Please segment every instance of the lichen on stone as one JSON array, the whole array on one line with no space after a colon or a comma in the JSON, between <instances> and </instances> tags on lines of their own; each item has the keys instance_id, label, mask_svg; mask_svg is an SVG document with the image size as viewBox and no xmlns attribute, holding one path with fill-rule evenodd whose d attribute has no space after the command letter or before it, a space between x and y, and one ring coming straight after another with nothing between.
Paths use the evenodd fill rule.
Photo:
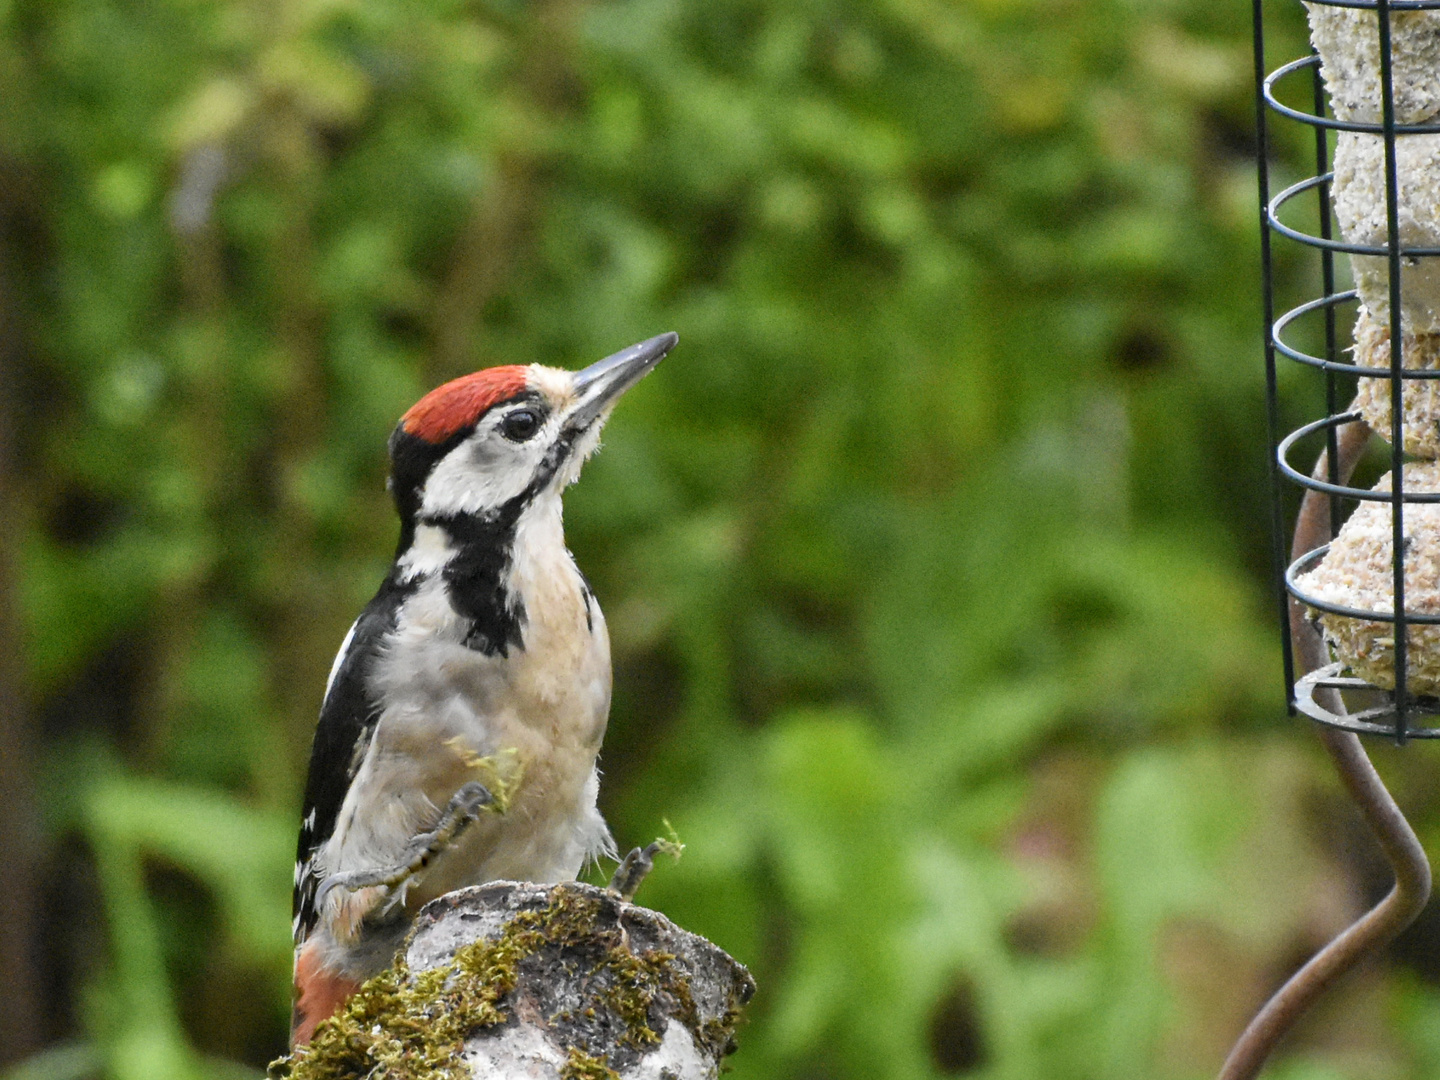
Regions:
<instances>
[{"instance_id":1,"label":"lichen on stone","mask_svg":"<svg viewBox=\"0 0 1440 1080\"><path fill-rule=\"evenodd\" d=\"M603 1058L591 1055L577 1047L570 1047L567 1060L560 1069L561 1080L619 1080L619 1074L607 1065Z\"/></svg>"},{"instance_id":2,"label":"lichen on stone","mask_svg":"<svg viewBox=\"0 0 1440 1080\"><path fill-rule=\"evenodd\" d=\"M659 1043L666 1024L678 1019L699 1046L725 1053L752 983L744 973L732 982L729 1006L722 1017L703 1022L691 994L689 975L673 954L659 949L635 949L631 935L615 920L602 919L609 901L577 885L553 887L545 907L515 913L497 936L461 946L449 961L419 973L408 970L403 953L395 966L365 983L337 1014L319 1025L311 1042L270 1067L275 1080L344 1080L358 1076L403 1080L462 1080L455 1071L467 1039L508 1022L517 985L526 978L527 994L552 992L526 972L533 965L561 962L570 970L582 972L586 998L579 1006L546 1004L543 1009L552 1039L570 1053L566 1076L581 1080L608 1080Z\"/></svg>"},{"instance_id":3,"label":"lichen on stone","mask_svg":"<svg viewBox=\"0 0 1440 1080\"><path fill-rule=\"evenodd\" d=\"M725 1008L720 1015L707 1021L702 1020L687 981L677 984L678 1007L675 1014L691 1033L697 1046L703 1053L718 1060L735 1050L734 1036L755 985L737 971L730 980Z\"/></svg>"},{"instance_id":4,"label":"lichen on stone","mask_svg":"<svg viewBox=\"0 0 1440 1080\"><path fill-rule=\"evenodd\" d=\"M390 1080L451 1080L465 1038L477 1030L503 1023L507 1017L500 1003L516 984L519 961L540 945L532 937L537 931L528 926L512 934L510 929L496 941L478 941L459 950L450 964L412 975L401 956L393 967L368 980L336 1015L319 1024L310 1043L270 1066L271 1080L344 1080L364 1076L386 1077Z\"/></svg>"}]
</instances>

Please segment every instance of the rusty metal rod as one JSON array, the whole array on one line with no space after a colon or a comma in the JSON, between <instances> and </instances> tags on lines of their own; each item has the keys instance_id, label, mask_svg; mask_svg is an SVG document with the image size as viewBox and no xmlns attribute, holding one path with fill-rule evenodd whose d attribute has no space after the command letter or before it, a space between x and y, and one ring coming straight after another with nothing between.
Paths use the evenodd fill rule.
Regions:
<instances>
[{"instance_id":1,"label":"rusty metal rod","mask_svg":"<svg viewBox=\"0 0 1440 1080\"><path fill-rule=\"evenodd\" d=\"M1316 724L1317 734L1333 761L1343 783L1383 851L1395 875L1395 884L1385 898L1316 954L1272 996L1243 1032L1220 1071L1218 1080L1251 1080L1258 1075L1270 1053L1317 998L1366 956L1377 953L1415 919L1428 901L1431 883L1430 865L1414 832L1389 793L1355 734ZM1327 542L1330 538L1329 495L1309 489L1303 499L1292 543L1292 560ZM1290 600L1290 627L1298 667L1308 674L1328 661L1321 636L1305 618L1302 605ZM1365 450L1371 431L1358 420L1342 428L1337 453L1339 483L1345 483ZM1325 706L1338 714L1345 709L1336 691L1316 690L1332 696ZM1324 478L1327 468L1326 454L1322 453L1313 475Z\"/></svg>"}]
</instances>

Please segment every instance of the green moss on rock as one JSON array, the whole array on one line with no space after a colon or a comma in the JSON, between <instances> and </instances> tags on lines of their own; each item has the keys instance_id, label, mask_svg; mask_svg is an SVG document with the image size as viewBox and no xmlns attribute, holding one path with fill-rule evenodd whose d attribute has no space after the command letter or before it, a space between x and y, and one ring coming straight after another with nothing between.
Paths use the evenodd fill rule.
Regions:
<instances>
[{"instance_id":1,"label":"green moss on rock","mask_svg":"<svg viewBox=\"0 0 1440 1080\"><path fill-rule=\"evenodd\" d=\"M603 1058L595 1057L576 1047L570 1047L566 1064L561 1067L560 1074L561 1080L619 1080L619 1074L607 1065Z\"/></svg>"},{"instance_id":2,"label":"green moss on rock","mask_svg":"<svg viewBox=\"0 0 1440 1080\"><path fill-rule=\"evenodd\" d=\"M689 979L672 953L654 949L636 952L623 928L601 922L606 901L575 886L557 886L543 909L519 912L508 921L498 937L462 946L448 963L417 974L409 971L402 954L396 965L365 983L337 1014L319 1025L310 1044L270 1066L274 1080L453 1080L466 1038L509 1020L508 999L520 981L522 964L546 950L572 951L586 970L594 1002L577 1013L554 1014L548 1021L558 1043L570 1052L562 1075L573 1080L607 1080L618 1075L611 1066L608 1050L628 1058L660 1043L655 1027L671 1014L690 1030L699 1045L722 1053L729 1044L746 995L740 980L733 987L731 1006L720 1019L702 1023L691 994ZM608 1012L624 1026L618 1034Z\"/></svg>"}]
</instances>

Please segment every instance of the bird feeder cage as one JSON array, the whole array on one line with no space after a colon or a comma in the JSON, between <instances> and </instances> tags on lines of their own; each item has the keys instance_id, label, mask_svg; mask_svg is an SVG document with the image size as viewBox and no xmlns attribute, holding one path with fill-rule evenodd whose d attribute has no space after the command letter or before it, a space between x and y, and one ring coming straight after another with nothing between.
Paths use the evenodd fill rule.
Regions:
<instances>
[{"instance_id":1,"label":"bird feeder cage","mask_svg":"<svg viewBox=\"0 0 1440 1080\"><path fill-rule=\"evenodd\" d=\"M1357 736L1440 737L1440 381L1440 125L1440 0L1311 0L1306 4L1313 52L1268 72L1264 39L1264 0L1253 0L1258 168L1275 572L1282 627L1287 703L1317 721L1319 737L1395 873L1396 884L1383 900L1318 952L1267 1001L1239 1038L1221 1070L1220 1080L1254 1080L1277 1043L1324 991L1361 961L1376 954L1417 916L1429 898L1431 874L1424 850L1368 758ZM1271 194L1271 122L1302 125L1314 135L1314 174ZM1277 365L1282 359L1323 380L1324 415L1283 432ZM1321 293L1276 317L1274 243L1292 244L1317 272ZM1352 474L1378 436L1390 470L1369 488L1352 482ZM1302 491L1288 555L1284 530L1287 481ZM1348 270L1355 288L1337 289L1337 273ZM1342 326L1353 343L1341 349ZM1316 216L1307 232L1306 208Z\"/></svg>"},{"instance_id":2,"label":"bird feeder cage","mask_svg":"<svg viewBox=\"0 0 1440 1080\"><path fill-rule=\"evenodd\" d=\"M1266 399L1270 428L1271 517L1288 705L1319 722L1320 739L1396 876L1394 889L1305 963L1259 1010L1226 1058L1219 1080L1254 1080L1281 1039L1336 980L1389 943L1419 915L1430 895L1430 866L1424 850L1361 745L1359 735L1384 735L1396 741L1440 737L1440 87L1440 0L1308 0L1312 53L1270 71L1265 56L1265 0L1254 0L1256 157L1259 176ZM1271 124L1302 125L1314 138L1314 174L1271 194ZM1282 360L1302 366L1297 374L1323 380L1324 415L1285 432L1277 366ZM1291 244L1316 272L1320 295L1276 316L1274 244ZM1378 436L1390 470L1371 487L1358 485L1351 476ZM1287 481L1302 492L1289 550L1284 550ZM1355 288L1337 288L1337 273L1348 270ZM1341 349L1342 327L1352 344Z\"/></svg>"},{"instance_id":3,"label":"bird feeder cage","mask_svg":"<svg viewBox=\"0 0 1440 1080\"><path fill-rule=\"evenodd\" d=\"M1440 69L1440 0L1312 0L1307 6L1314 52L1266 73L1261 0L1255 0L1258 147L1268 408L1272 446L1272 512L1284 642L1285 685L1289 706L1322 723L1359 734L1388 735L1396 741L1440 737ZM1276 370L1279 363L1298 363L1324 382L1324 415L1286 432ZM1286 124L1305 125L1314 135L1314 174L1272 194L1270 149ZM1321 286L1321 295L1276 315L1274 259L1280 244L1297 245ZM1373 487L1355 486L1348 475L1372 433L1387 442L1389 471ZM1321 633L1326 650L1314 670L1297 658L1292 629L1304 620ZM1284 554L1285 483L1313 493L1302 506L1294 550ZM1336 287L1347 268L1336 256L1348 256L1353 288ZM1346 330L1354 344L1341 347Z\"/></svg>"}]
</instances>

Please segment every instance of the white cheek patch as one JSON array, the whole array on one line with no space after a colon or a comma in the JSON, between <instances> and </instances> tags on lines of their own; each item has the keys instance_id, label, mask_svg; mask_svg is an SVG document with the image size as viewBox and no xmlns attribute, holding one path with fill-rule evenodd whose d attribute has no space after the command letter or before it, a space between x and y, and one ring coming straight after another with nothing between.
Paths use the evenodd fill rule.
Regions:
<instances>
[{"instance_id":1,"label":"white cheek patch","mask_svg":"<svg viewBox=\"0 0 1440 1080\"><path fill-rule=\"evenodd\" d=\"M531 481L548 445L553 441L552 418L532 439L514 443L498 431L499 417L486 422L469 438L436 464L425 484L421 504L421 516L444 516L448 514L480 513L497 507L521 494Z\"/></svg>"},{"instance_id":2,"label":"white cheek patch","mask_svg":"<svg viewBox=\"0 0 1440 1080\"><path fill-rule=\"evenodd\" d=\"M503 439L491 428L477 434L454 449L434 467L424 486L421 508L422 516L441 516L464 513L479 513L498 506L523 492L533 473L533 464L526 455L505 453L502 447L485 445L488 441Z\"/></svg>"}]
</instances>

